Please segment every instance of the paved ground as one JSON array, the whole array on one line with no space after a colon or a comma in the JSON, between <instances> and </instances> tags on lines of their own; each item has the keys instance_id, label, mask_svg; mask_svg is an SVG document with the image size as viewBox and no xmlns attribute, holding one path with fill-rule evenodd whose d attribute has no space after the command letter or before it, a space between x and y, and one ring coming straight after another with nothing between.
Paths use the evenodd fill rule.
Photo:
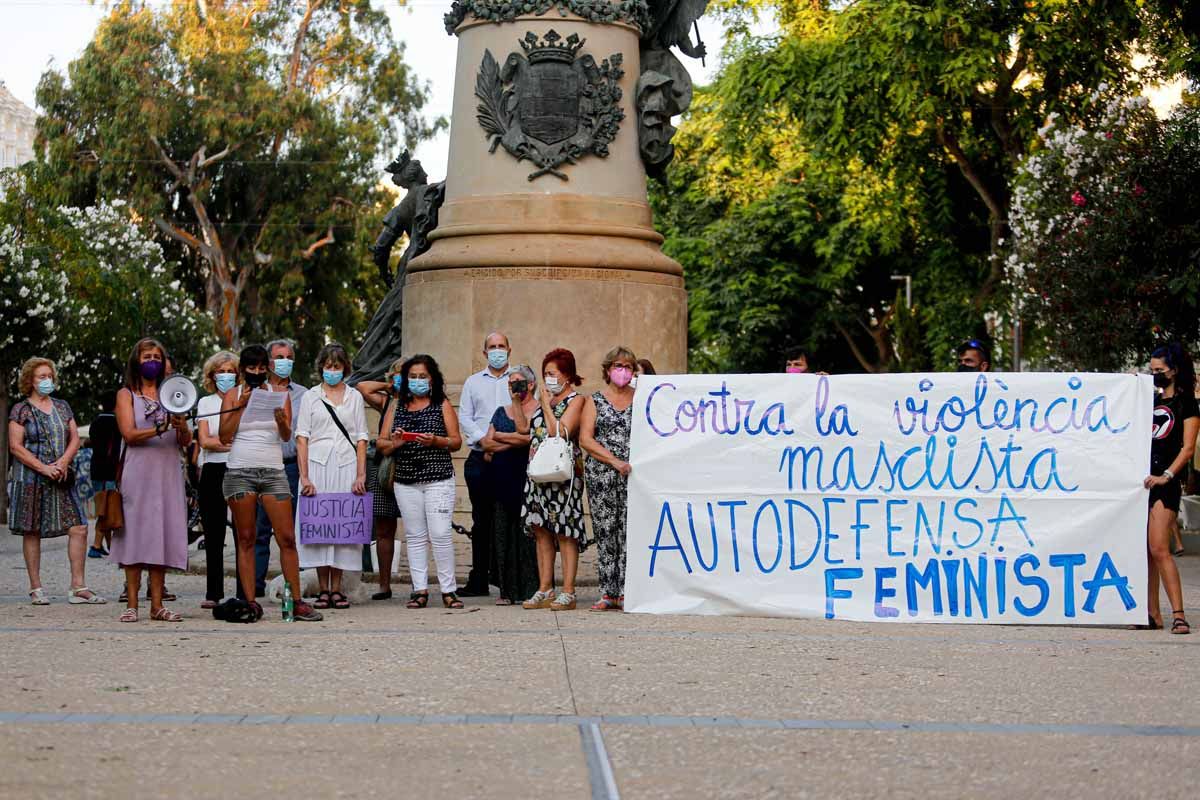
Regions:
<instances>
[{"instance_id":1,"label":"paved ground","mask_svg":"<svg viewBox=\"0 0 1200 800\"><path fill-rule=\"evenodd\" d=\"M0 797L146 797L419 795L442 798L969 797L1057 796L1195 798L1200 788L1200 637L1086 628L873 625L839 622L534 612L471 601L465 611L405 611L398 600L329 613L325 623L283 625L274 615L254 626L220 624L198 610L204 578L188 574L169 578L186 622L118 624L119 606L68 606L64 542L48 542L43 574L54 605L29 607L18 538L0 539ZM1200 556L1182 559L1192 618L1200 623ZM115 599L120 585L114 566L89 560L89 584Z\"/></svg>"}]
</instances>

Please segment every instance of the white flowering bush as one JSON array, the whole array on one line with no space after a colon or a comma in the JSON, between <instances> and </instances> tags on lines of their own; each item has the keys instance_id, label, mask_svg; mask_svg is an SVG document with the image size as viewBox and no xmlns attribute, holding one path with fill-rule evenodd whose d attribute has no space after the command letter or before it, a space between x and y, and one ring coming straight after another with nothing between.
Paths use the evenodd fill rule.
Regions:
<instances>
[{"instance_id":1,"label":"white flowering bush","mask_svg":"<svg viewBox=\"0 0 1200 800\"><path fill-rule=\"evenodd\" d=\"M63 330L61 322L69 316L69 281L64 271L52 269L47 260L27 250L17 230L9 225L0 226L0 348L0 352L8 353L18 350L26 352L41 352L54 349L59 341Z\"/></svg>"},{"instance_id":2,"label":"white flowering bush","mask_svg":"<svg viewBox=\"0 0 1200 800\"><path fill-rule=\"evenodd\" d=\"M1200 174L1200 117L1195 109L1184 109L1164 121L1156 119L1143 96L1102 101L1104 87L1091 98L1098 112L1090 125L1066 125L1052 115L1040 131L1038 145L1020 167L1013 183L1010 219L1011 239L1006 257L1006 274L1026 326L1029 355L1042 365L1115 371L1145 358L1145 350L1161 335L1195 339L1197 322L1196 254L1200 249L1194 193Z\"/></svg>"},{"instance_id":3,"label":"white flowering bush","mask_svg":"<svg viewBox=\"0 0 1200 800\"><path fill-rule=\"evenodd\" d=\"M59 367L59 381L70 395L88 400L119 385L123 365L134 342L145 335L160 338L179 362L181 372L194 374L215 344L212 319L198 307L165 259L162 248L139 226L123 201L116 200L86 208L64 207L31 215L20 226L10 221L0 222L0 306L5 324L0 327L0 358L9 381L22 360L36 354L54 359Z\"/></svg>"}]
</instances>

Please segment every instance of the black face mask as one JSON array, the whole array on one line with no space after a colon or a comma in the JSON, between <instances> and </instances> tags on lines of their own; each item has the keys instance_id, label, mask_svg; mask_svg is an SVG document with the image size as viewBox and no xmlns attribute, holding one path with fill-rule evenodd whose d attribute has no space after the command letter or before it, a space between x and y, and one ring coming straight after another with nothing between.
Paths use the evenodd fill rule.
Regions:
<instances>
[{"instance_id":1,"label":"black face mask","mask_svg":"<svg viewBox=\"0 0 1200 800\"><path fill-rule=\"evenodd\" d=\"M1172 384L1172 379L1164 373L1155 373L1153 376L1153 380L1154 384L1157 388L1164 389L1168 387Z\"/></svg>"},{"instance_id":2,"label":"black face mask","mask_svg":"<svg viewBox=\"0 0 1200 800\"><path fill-rule=\"evenodd\" d=\"M959 364L956 371L970 373L979 371L978 368L963 364Z\"/></svg>"},{"instance_id":3,"label":"black face mask","mask_svg":"<svg viewBox=\"0 0 1200 800\"><path fill-rule=\"evenodd\" d=\"M258 373L244 372L244 379L247 385L253 389L259 387L267 380L267 373Z\"/></svg>"}]
</instances>

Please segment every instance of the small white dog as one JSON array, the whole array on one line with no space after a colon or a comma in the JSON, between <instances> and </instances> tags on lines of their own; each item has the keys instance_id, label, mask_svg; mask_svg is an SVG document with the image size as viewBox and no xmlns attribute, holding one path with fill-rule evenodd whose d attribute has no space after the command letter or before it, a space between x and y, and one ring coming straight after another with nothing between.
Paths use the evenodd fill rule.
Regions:
<instances>
[{"instance_id":1,"label":"small white dog","mask_svg":"<svg viewBox=\"0 0 1200 800\"><path fill-rule=\"evenodd\" d=\"M372 595L369 586L362 584L360 573L356 572L344 572L342 578L342 591L352 604L368 601ZM318 576L316 569L306 569L301 571L300 576L301 590L304 598L315 598L320 592ZM266 589L266 598L269 602L277 604L282 602L281 598L284 581L283 575L279 575L268 583Z\"/></svg>"}]
</instances>

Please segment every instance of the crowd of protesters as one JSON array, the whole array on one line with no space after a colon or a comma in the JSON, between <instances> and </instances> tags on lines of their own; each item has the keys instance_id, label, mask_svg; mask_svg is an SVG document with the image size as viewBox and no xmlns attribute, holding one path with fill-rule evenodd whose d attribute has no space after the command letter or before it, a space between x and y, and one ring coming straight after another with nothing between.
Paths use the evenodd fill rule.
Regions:
<instances>
[{"instance_id":1,"label":"crowd of protesters","mask_svg":"<svg viewBox=\"0 0 1200 800\"><path fill-rule=\"evenodd\" d=\"M187 569L189 546L187 466L194 458L194 503L204 539L207 585L202 607L229 621L254 622L261 618L272 537L298 621L320 621L324 609L348 610L347 574L363 570L362 545L300 542L297 537L298 498L337 492L368 496L380 583L371 600L391 600L398 522L402 520L412 589L405 606L417 610L429 605L429 560L432 555L442 606L462 609L462 597L485 597L498 587L497 605L564 611L575 609L579 555L594 543L601 595L591 611L622 611L624 604L627 494L633 398L639 375L655 373L653 365L624 346L613 347L598 365L603 386L586 397L577 390L583 382L572 351L555 347L542 358L540 368L511 362L511 343L503 332L492 332L481 345L486 367L465 379L456 409L436 359L424 353L394 360L383 380L348 384L352 358L336 342L323 347L312 363L321 383L308 389L290 380L297 356L295 343L284 339L213 354L202 367L203 396L193 417L167 412L158 391L174 365L163 343L148 337L137 342L129 353L120 390L101 398L102 411L90 424L91 476L97 512L96 539L88 547L87 519L74 471L82 440L71 407L53 395L59 379L52 360L30 357L19 370L20 401L10 410L10 531L21 536L33 605L50 604L40 574L40 540L69 535L70 604L107 603L84 583L86 557L108 557L126 573L121 622L138 622L142 572L146 572L150 620L176 622L183 615L167 607L166 571ZM1147 627L1161 629L1160 581L1171 605L1171 633L1189 633L1176 558L1184 475L1192 463L1200 427L1193 362L1183 347L1174 342L1154 350L1148 364L1156 385L1147 531L1150 588ZM454 542L456 486L452 454L467 447L464 475L471 506L471 566L465 586L457 585ZM958 371L989 372L992 361L986 344L972 338L956 349ZM224 557L229 528L237 555L234 598L225 597ZM549 478L534 469L543 446L567 464ZM787 373L813 372L807 352L793 351L782 365ZM257 392L272 414L246 414ZM302 585L301 570L315 571L312 587ZM368 426L368 407L380 413L378 427ZM592 525L585 524L585 493Z\"/></svg>"}]
</instances>

